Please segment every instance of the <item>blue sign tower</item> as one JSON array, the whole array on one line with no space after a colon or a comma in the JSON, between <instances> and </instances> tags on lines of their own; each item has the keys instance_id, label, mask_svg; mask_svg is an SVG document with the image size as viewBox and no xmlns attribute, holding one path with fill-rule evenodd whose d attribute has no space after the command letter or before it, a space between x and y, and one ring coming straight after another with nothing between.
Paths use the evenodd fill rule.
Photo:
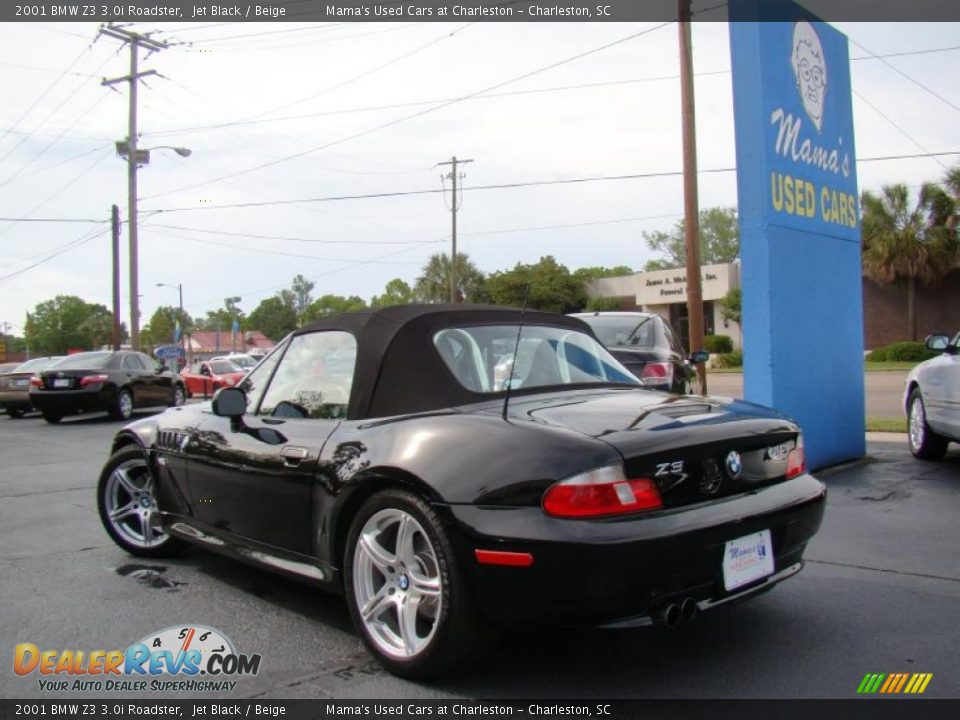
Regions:
<instances>
[{"instance_id":1,"label":"blue sign tower","mask_svg":"<svg viewBox=\"0 0 960 720\"><path fill-rule=\"evenodd\" d=\"M862 281L859 209L847 37L795 4L776 2L779 21L741 22L738 17L760 18L764 0L731 0L730 22L742 268L745 399L774 407L794 418L802 426L808 465L814 469L865 455Z\"/></svg>"}]
</instances>

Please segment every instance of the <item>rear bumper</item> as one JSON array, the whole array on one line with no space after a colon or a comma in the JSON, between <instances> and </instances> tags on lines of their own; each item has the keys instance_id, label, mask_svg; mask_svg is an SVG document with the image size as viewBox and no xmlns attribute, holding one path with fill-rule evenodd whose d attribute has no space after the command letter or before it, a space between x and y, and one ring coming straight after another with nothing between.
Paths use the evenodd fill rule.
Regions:
<instances>
[{"instance_id":1,"label":"rear bumper","mask_svg":"<svg viewBox=\"0 0 960 720\"><path fill-rule=\"evenodd\" d=\"M116 399L116 392L110 388L94 388L79 390L34 390L30 392L29 399L34 408L40 411L58 412L64 414L88 411L108 411Z\"/></svg>"},{"instance_id":2,"label":"rear bumper","mask_svg":"<svg viewBox=\"0 0 960 720\"><path fill-rule=\"evenodd\" d=\"M6 390L0 391L0 405L8 409L19 410L31 410L31 405L28 390L21 390Z\"/></svg>"},{"instance_id":3,"label":"rear bumper","mask_svg":"<svg viewBox=\"0 0 960 720\"><path fill-rule=\"evenodd\" d=\"M702 610L764 590L799 572L807 542L819 529L825 506L826 486L806 473L791 480L742 495L626 520L579 521L550 518L539 508L448 507L455 521L454 545L480 611L492 622L510 625L643 625L655 610L665 604L692 597ZM728 593L724 588L722 567L725 542L764 530L771 531L775 569L773 575ZM532 553L534 561L530 567L509 567L478 564L473 554L478 549Z\"/></svg>"}]
</instances>

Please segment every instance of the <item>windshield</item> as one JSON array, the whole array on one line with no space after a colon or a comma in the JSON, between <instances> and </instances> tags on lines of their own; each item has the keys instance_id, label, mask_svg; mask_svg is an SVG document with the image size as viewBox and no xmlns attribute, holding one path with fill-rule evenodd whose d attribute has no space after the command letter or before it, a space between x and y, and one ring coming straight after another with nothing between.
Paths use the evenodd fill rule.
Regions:
<instances>
[{"instance_id":1,"label":"windshield","mask_svg":"<svg viewBox=\"0 0 960 720\"><path fill-rule=\"evenodd\" d=\"M219 375L231 373L242 372L242 368L238 366L232 361L214 361L209 363L209 366L212 372Z\"/></svg>"},{"instance_id":2,"label":"windshield","mask_svg":"<svg viewBox=\"0 0 960 720\"><path fill-rule=\"evenodd\" d=\"M257 362L254 358L244 355L240 355L236 356L231 356L226 359L240 369L248 369L254 367Z\"/></svg>"},{"instance_id":3,"label":"windshield","mask_svg":"<svg viewBox=\"0 0 960 720\"><path fill-rule=\"evenodd\" d=\"M591 327L603 345L607 347L625 346L634 347L656 347L655 325L652 321L653 316L646 315L624 316L612 316L597 315L593 316L578 316Z\"/></svg>"},{"instance_id":4,"label":"windshield","mask_svg":"<svg viewBox=\"0 0 960 720\"><path fill-rule=\"evenodd\" d=\"M639 381L591 337L579 331L553 327L524 325L520 331L520 344L515 363L513 353L505 355L501 352L505 347L516 348L519 329L517 325L497 325L445 329L435 334L434 344L446 365L461 384L470 391L484 393L505 390L508 381L513 389L578 384L607 384L611 383L639 385Z\"/></svg>"},{"instance_id":5,"label":"windshield","mask_svg":"<svg viewBox=\"0 0 960 720\"><path fill-rule=\"evenodd\" d=\"M113 356L112 352L87 352L68 356L59 361L56 366L57 369L95 369L104 368L108 366Z\"/></svg>"},{"instance_id":6,"label":"windshield","mask_svg":"<svg viewBox=\"0 0 960 720\"><path fill-rule=\"evenodd\" d=\"M19 373L28 372L37 372L45 369L62 359L58 356L56 357L46 357L36 358L27 361L15 368L13 372Z\"/></svg>"}]
</instances>

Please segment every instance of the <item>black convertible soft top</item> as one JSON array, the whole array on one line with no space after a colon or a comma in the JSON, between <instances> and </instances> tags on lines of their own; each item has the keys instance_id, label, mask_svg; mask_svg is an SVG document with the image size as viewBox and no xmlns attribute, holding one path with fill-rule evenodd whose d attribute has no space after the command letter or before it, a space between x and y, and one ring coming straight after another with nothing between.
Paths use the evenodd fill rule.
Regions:
<instances>
[{"instance_id":1,"label":"black convertible soft top","mask_svg":"<svg viewBox=\"0 0 960 720\"><path fill-rule=\"evenodd\" d=\"M524 324L553 326L580 331L592 337L593 333L587 324L577 318L551 313L498 306L459 304L416 304L394 306L375 310L351 312L329 316L295 331L294 336L322 330L339 330L350 332L357 340L357 358L347 417L352 420L382 417L434 410L475 402L490 397L467 390L450 372L433 343L435 333L445 328L484 325L518 324L522 316Z\"/></svg>"}]
</instances>

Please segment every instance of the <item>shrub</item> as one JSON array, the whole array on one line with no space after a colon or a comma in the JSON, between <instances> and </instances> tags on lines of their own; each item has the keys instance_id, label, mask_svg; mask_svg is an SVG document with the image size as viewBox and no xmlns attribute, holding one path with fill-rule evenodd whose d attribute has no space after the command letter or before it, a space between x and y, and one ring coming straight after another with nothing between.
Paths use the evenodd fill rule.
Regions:
<instances>
[{"instance_id":1,"label":"shrub","mask_svg":"<svg viewBox=\"0 0 960 720\"><path fill-rule=\"evenodd\" d=\"M928 350L923 343L908 341L894 343L877 349L867 355L866 360L872 362L921 362L937 356L938 353Z\"/></svg>"},{"instance_id":2,"label":"shrub","mask_svg":"<svg viewBox=\"0 0 960 720\"><path fill-rule=\"evenodd\" d=\"M742 351L734 351L729 353L719 354L712 357L712 366L716 368L735 368L742 367L743 361Z\"/></svg>"},{"instance_id":3,"label":"shrub","mask_svg":"<svg viewBox=\"0 0 960 720\"><path fill-rule=\"evenodd\" d=\"M704 349L713 355L724 354L733 352L733 344L729 335L716 334L714 335L706 335L704 339Z\"/></svg>"}]
</instances>

